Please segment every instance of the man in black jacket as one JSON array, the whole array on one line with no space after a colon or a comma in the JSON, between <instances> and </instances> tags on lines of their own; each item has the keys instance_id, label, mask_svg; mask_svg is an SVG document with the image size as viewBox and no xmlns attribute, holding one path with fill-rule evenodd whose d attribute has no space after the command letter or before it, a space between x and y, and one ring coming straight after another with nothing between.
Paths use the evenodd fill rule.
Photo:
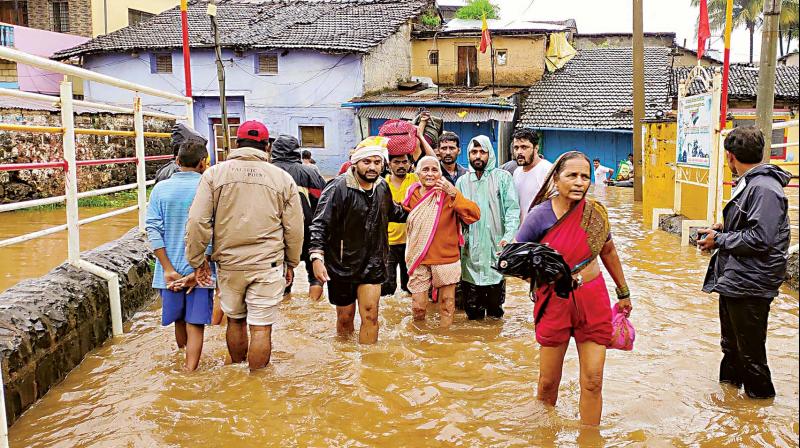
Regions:
<instances>
[{"instance_id":1,"label":"man in black jacket","mask_svg":"<svg viewBox=\"0 0 800 448\"><path fill-rule=\"evenodd\" d=\"M743 388L750 398L770 398L775 396L766 354L766 338L770 305L785 277L790 236L788 217L788 202L783 190L791 176L777 166L761 163L764 146L763 134L757 127L749 126L734 129L726 138L724 142L728 164L732 172L739 177L730 201L724 208L724 224L717 224L710 229L703 229L698 232L707 236L697 243L702 250L718 249L711 259L702 291L719 293L722 359L719 380Z\"/></svg>"},{"instance_id":2,"label":"man in black jacket","mask_svg":"<svg viewBox=\"0 0 800 448\"><path fill-rule=\"evenodd\" d=\"M387 226L389 222L405 222L406 213L401 206L393 201L389 187L380 176L386 157L386 137L371 137L362 142L351 157L352 166L326 186L322 193L311 228L310 253L316 278L323 283L328 282L329 301L337 308L337 332L341 335L351 334L354 330L355 305L357 301L361 321L359 343L376 343L378 335L378 314L381 285L387 278L387 265L389 248Z\"/></svg>"},{"instance_id":3,"label":"man in black jacket","mask_svg":"<svg viewBox=\"0 0 800 448\"><path fill-rule=\"evenodd\" d=\"M295 137L287 135L281 135L272 143L272 163L287 172L293 179L297 185L303 210L304 222L304 242L301 259L305 263L309 286L309 295L311 299L317 300L321 297L323 290L322 283L317 280L314 275L308 249L310 238L310 228L321 193L326 184L320 173L311 166L303 164L301 160L301 154L299 142ZM285 292L287 296L291 291L292 284L287 284Z\"/></svg>"},{"instance_id":4,"label":"man in black jacket","mask_svg":"<svg viewBox=\"0 0 800 448\"><path fill-rule=\"evenodd\" d=\"M207 140L202 136L182 123L173 126L171 137L171 146L173 151L173 155L176 159L179 150L184 143L197 142L203 145L207 145ZM158 170L155 176L155 183L168 179L179 169L174 158Z\"/></svg>"}]
</instances>

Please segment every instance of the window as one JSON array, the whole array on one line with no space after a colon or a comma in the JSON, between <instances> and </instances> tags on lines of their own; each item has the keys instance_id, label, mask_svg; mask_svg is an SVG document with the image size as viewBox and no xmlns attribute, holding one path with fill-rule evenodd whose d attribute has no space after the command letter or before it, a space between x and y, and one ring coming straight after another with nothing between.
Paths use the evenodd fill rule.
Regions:
<instances>
[{"instance_id":1,"label":"window","mask_svg":"<svg viewBox=\"0 0 800 448\"><path fill-rule=\"evenodd\" d=\"M159 53L151 55L151 73L172 73L172 53Z\"/></svg>"},{"instance_id":2,"label":"window","mask_svg":"<svg viewBox=\"0 0 800 448\"><path fill-rule=\"evenodd\" d=\"M28 26L28 14L27 1L0 1L0 22L24 26Z\"/></svg>"},{"instance_id":3,"label":"window","mask_svg":"<svg viewBox=\"0 0 800 448\"><path fill-rule=\"evenodd\" d=\"M145 21L154 16L154 14L149 13L142 11L128 8L128 25L133 26Z\"/></svg>"},{"instance_id":4,"label":"window","mask_svg":"<svg viewBox=\"0 0 800 448\"><path fill-rule=\"evenodd\" d=\"M69 16L69 9L67 1L52 1L52 23L54 32L67 33L70 31Z\"/></svg>"},{"instance_id":5,"label":"window","mask_svg":"<svg viewBox=\"0 0 800 448\"><path fill-rule=\"evenodd\" d=\"M496 57L496 65L501 66L503 66L507 64L507 58L508 54L507 50L497 50L495 51Z\"/></svg>"},{"instance_id":6,"label":"window","mask_svg":"<svg viewBox=\"0 0 800 448\"><path fill-rule=\"evenodd\" d=\"M433 51L429 51L428 57L428 61L429 65L438 65L439 63L439 51L437 50L431 50Z\"/></svg>"},{"instance_id":7,"label":"window","mask_svg":"<svg viewBox=\"0 0 800 448\"><path fill-rule=\"evenodd\" d=\"M278 74L278 55L273 53L261 53L256 55L256 74L266 74L271 75Z\"/></svg>"},{"instance_id":8,"label":"window","mask_svg":"<svg viewBox=\"0 0 800 448\"><path fill-rule=\"evenodd\" d=\"M299 126L300 134L300 146L307 148L325 148L324 135L324 126L314 125L307 125L305 126Z\"/></svg>"}]
</instances>

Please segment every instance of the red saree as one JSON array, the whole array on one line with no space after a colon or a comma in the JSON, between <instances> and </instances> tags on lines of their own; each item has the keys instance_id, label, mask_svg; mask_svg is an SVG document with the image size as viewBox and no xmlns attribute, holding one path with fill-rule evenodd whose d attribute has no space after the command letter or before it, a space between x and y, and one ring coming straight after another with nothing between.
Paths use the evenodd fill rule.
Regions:
<instances>
[{"instance_id":1,"label":"red saree","mask_svg":"<svg viewBox=\"0 0 800 448\"><path fill-rule=\"evenodd\" d=\"M536 340L543 346L557 346L568 342L570 336L574 336L577 342L591 341L603 345L610 343L612 333L610 300L602 273L594 279L577 287L569 299L562 299L556 296L553 285L542 285L536 292L537 299L534 310L536 318ZM572 270L573 274L577 274L598 256L609 236L609 225L605 208L596 201L584 198L562 217L545 235L540 242L548 245L560 253Z\"/></svg>"}]
</instances>

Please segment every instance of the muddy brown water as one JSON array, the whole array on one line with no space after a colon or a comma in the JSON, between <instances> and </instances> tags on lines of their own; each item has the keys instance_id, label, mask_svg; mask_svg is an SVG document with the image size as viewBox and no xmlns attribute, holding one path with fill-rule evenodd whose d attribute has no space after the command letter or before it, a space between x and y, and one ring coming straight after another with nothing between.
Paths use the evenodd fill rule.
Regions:
<instances>
[{"instance_id":1,"label":"muddy brown water","mask_svg":"<svg viewBox=\"0 0 800 448\"><path fill-rule=\"evenodd\" d=\"M449 332L438 331L434 316L422 325L411 320L409 297L382 298L380 315L381 331L378 345L364 346L336 337L334 309L325 302L314 303L301 293L281 304L281 317L274 331L274 351L270 367L252 374L243 365L225 366L224 327L209 327L199 372L181 373L182 356L173 346L172 329L159 327L159 303L140 313L126 327L126 334L90 353L79 367L20 418L10 429L11 447L349 446L521 446L798 446L798 295L785 291L773 302L768 343L769 357L778 397L766 402L745 400L740 392L716 382L719 354L716 298L699 292L708 257L693 249L680 247L677 237L641 228L639 206L632 203L631 190L613 188L595 193L609 205L614 235L634 297L633 322L639 332L634 352L609 351L605 374L603 420L599 430L583 429L578 423L578 364L574 343L567 353L558 407L548 410L534 399L538 360L532 322L532 305L521 282L511 280L504 319L469 323L461 312ZM296 290L305 290L301 274Z\"/></svg>"}]
</instances>

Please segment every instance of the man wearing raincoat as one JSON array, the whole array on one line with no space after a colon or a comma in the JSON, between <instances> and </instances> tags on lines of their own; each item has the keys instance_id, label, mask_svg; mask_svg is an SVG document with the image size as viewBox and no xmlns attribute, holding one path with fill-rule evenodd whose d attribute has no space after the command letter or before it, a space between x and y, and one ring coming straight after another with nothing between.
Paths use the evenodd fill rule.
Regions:
<instances>
[{"instance_id":1,"label":"man wearing raincoat","mask_svg":"<svg viewBox=\"0 0 800 448\"><path fill-rule=\"evenodd\" d=\"M507 171L497 168L496 155L488 136L480 135L470 141L467 152L471 171L457 180L456 186L465 198L478 204L480 211L480 220L465 228L465 245L461 254L462 274L461 291L467 316L470 320L483 319L486 315L500 319L504 313L502 306L505 300L505 278L491 267L496 264L499 253L505 245L512 241L520 223L520 209L512 177Z\"/></svg>"}]
</instances>

